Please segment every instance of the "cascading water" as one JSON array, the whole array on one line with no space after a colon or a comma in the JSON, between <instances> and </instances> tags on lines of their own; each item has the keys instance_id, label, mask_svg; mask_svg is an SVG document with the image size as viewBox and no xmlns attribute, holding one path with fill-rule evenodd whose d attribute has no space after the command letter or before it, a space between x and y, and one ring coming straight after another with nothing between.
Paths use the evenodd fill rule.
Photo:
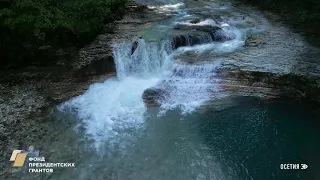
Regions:
<instances>
[{"instance_id":1,"label":"cascading water","mask_svg":"<svg viewBox=\"0 0 320 180\"><path fill-rule=\"evenodd\" d=\"M139 129L143 127L144 115L147 109L142 99L142 95L145 90L152 87L157 87L169 93L166 98L159 100L161 107L160 116L171 109L180 108L183 113L191 112L208 100L214 96L217 96L218 88L213 84L214 80L215 71L220 65L219 61L188 65L174 60L176 56L191 50L197 53L201 53L209 48L221 52L225 51L230 52L236 49L243 44L234 42L241 41L240 31L235 30L229 32L237 35L235 39L228 42L213 42L212 38L204 37L199 39L201 45L197 45L190 47L183 47L173 50L172 41L168 40L162 40L158 42L147 42L143 39L137 39L130 42L126 42L113 45L113 53L116 66L117 76L106 80L105 82L92 85L86 93L71 100L63 104L62 108L74 108L85 127L87 135L95 141L96 148L107 142L109 148L121 141L120 138L127 138L132 136L126 133L134 129ZM137 44L137 48L132 51L132 44ZM128 141L124 139L122 142Z\"/></svg>"},{"instance_id":2,"label":"cascading water","mask_svg":"<svg viewBox=\"0 0 320 180\"><path fill-rule=\"evenodd\" d=\"M144 120L144 113L146 109L141 97L145 89L149 88L156 85L167 70L170 62L168 54L170 49L166 46L171 44L165 41L157 43L147 43L142 39L137 40L139 46L131 56L132 42L117 44L114 47L114 56L118 78L114 77L106 80L105 82L93 84L86 93L80 96L76 97L62 105L62 109L71 108L75 109L79 117L84 123L86 132L95 142L96 147L107 141L109 142L109 149L112 144L121 141L118 139L127 136L126 132L130 129L141 128Z\"/></svg>"},{"instance_id":3,"label":"cascading water","mask_svg":"<svg viewBox=\"0 0 320 180\"><path fill-rule=\"evenodd\" d=\"M161 115L169 109L173 109L178 107L185 113L191 112L208 100L214 96L217 96L218 88L214 83L215 71L220 65L219 61L212 63L205 63L190 65L183 63L175 63L173 66L173 71L170 76L166 78L158 88L162 89L169 93L164 99L160 99L161 109Z\"/></svg>"},{"instance_id":4,"label":"cascading water","mask_svg":"<svg viewBox=\"0 0 320 180\"><path fill-rule=\"evenodd\" d=\"M143 39L139 39L134 42L138 44L137 48L132 54L132 42L119 44L114 45L113 52L116 65L117 75L118 78L121 79L128 77L146 77L152 75L159 75L162 73L167 71L170 63L169 56L172 50L171 46L169 41L161 41L157 43L146 43Z\"/></svg>"}]
</instances>

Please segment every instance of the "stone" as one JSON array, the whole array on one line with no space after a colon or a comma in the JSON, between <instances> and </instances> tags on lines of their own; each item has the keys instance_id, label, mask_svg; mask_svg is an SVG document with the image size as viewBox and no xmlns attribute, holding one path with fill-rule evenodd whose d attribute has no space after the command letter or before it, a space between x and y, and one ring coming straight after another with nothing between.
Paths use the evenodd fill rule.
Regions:
<instances>
[{"instance_id":1,"label":"stone","mask_svg":"<svg viewBox=\"0 0 320 180\"><path fill-rule=\"evenodd\" d=\"M139 44L137 41L135 41L132 46L131 51L131 55L134 53L137 48Z\"/></svg>"},{"instance_id":2,"label":"stone","mask_svg":"<svg viewBox=\"0 0 320 180\"><path fill-rule=\"evenodd\" d=\"M236 35L232 34L227 34L222 31L221 32L217 31L212 31L211 33L209 32L204 32L197 34L198 33L193 33L187 34L185 33L181 35L178 34L178 35L171 36L172 42L172 47L175 49L185 46L190 46L204 44L209 43L214 41L221 42L234 39Z\"/></svg>"},{"instance_id":3,"label":"stone","mask_svg":"<svg viewBox=\"0 0 320 180\"><path fill-rule=\"evenodd\" d=\"M200 22L202 20L199 18L196 18L186 21L193 24L196 24Z\"/></svg>"},{"instance_id":4,"label":"stone","mask_svg":"<svg viewBox=\"0 0 320 180\"><path fill-rule=\"evenodd\" d=\"M221 30L221 28L217 26L206 25L204 26L198 25L200 26L194 25L188 25L182 24L178 24L174 26L174 29L185 30L194 30L208 32L210 33L215 32L219 30Z\"/></svg>"},{"instance_id":5,"label":"stone","mask_svg":"<svg viewBox=\"0 0 320 180\"><path fill-rule=\"evenodd\" d=\"M35 149L35 147L31 145L31 146L28 147L28 152L33 152Z\"/></svg>"},{"instance_id":6,"label":"stone","mask_svg":"<svg viewBox=\"0 0 320 180\"><path fill-rule=\"evenodd\" d=\"M320 96L317 92L320 88L315 79L309 78L304 76L300 76L292 73L286 74L281 74L269 72L252 71L246 70L241 70L237 67L222 67L217 72L217 78L221 79L220 84L222 87L222 91L230 94L234 94L251 96L255 96L267 98L279 98L297 101L311 101L311 99L316 100L318 103L320 100Z\"/></svg>"},{"instance_id":7,"label":"stone","mask_svg":"<svg viewBox=\"0 0 320 180\"><path fill-rule=\"evenodd\" d=\"M146 90L145 90L142 96L144 103L148 105L149 107L152 106L159 106L159 100L164 99L168 94L167 92L161 89L155 88L150 88Z\"/></svg>"},{"instance_id":8,"label":"stone","mask_svg":"<svg viewBox=\"0 0 320 180\"><path fill-rule=\"evenodd\" d=\"M47 45L45 46L41 46L37 49L42 50L46 50L52 48L52 46L51 45Z\"/></svg>"}]
</instances>

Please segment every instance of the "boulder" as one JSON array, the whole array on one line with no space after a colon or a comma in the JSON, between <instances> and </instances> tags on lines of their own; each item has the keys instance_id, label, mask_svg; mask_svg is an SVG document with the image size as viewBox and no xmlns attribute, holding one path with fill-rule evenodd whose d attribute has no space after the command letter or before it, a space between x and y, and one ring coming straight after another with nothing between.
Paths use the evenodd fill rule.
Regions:
<instances>
[{"instance_id":1,"label":"boulder","mask_svg":"<svg viewBox=\"0 0 320 180\"><path fill-rule=\"evenodd\" d=\"M220 32L210 32L212 33L206 32L208 33L194 34L196 33L191 34L181 35L177 35L171 36L172 42L172 47L175 49L185 46L191 46L209 43L214 41L221 42L234 39L236 35L232 34L228 34L222 31Z\"/></svg>"},{"instance_id":2,"label":"boulder","mask_svg":"<svg viewBox=\"0 0 320 180\"><path fill-rule=\"evenodd\" d=\"M145 90L142 96L143 99L145 104L147 104L149 106L159 106L160 104L159 105L159 100L164 99L168 94L169 93L161 89L157 88L150 88L146 90Z\"/></svg>"},{"instance_id":3,"label":"boulder","mask_svg":"<svg viewBox=\"0 0 320 180\"><path fill-rule=\"evenodd\" d=\"M236 37L235 34L230 33L225 31L221 28L217 26L206 25L204 26L180 24L178 24L174 26L174 30L172 32L173 35L171 35L173 46L175 49L181 47L186 46L190 46L202 44L209 43L213 41L225 41L234 39Z\"/></svg>"},{"instance_id":4,"label":"boulder","mask_svg":"<svg viewBox=\"0 0 320 180\"><path fill-rule=\"evenodd\" d=\"M76 71L76 76L81 77L87 77L94 76L98 75L115 74L116 71L115 66L114 60L112 55L105 55L104 57L100 57L95 60L92 60L92 62L82 67Z\"/></svg>"},{"instance_id":5,"label":"boulder","mask_svg":"<svg viewBox=\"0 0 320 180\"><path fill-rule=\"evenodd\" d=\"M211 36L209 33L205 35L179 35L172 37L172 41L174 49L176 49L180 47L187 46L192 46L202 44L209 43L211 40ZM208 37L205 37L206 36Z\"/></svg>"},{"instance_id":6,"label":"boulder","mask_svg":"<svg viewBox=\"0 0 320 180\"><path fill-rule=\"evenodd\" d=\"M187 21L188 22L192 24L196 24L200 22L202 20L199 18L194 18Z\"/></svg>"}]
</instances>

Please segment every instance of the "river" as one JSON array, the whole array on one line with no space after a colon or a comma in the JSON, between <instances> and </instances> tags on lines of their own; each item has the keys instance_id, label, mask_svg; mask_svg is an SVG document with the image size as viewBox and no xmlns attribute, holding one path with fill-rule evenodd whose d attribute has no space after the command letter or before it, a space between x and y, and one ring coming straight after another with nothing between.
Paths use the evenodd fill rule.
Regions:
<instances>
[{"instance_id":1,"label":"river","mask_svg":"<svg viewBox=\"0 0 320 180\"><path fill-rule=\"evenodd\" d=\"M217 70L227 61L249 69L273 72L286 72L297 68L299 54L307 45L300 37L281 26L274 26L257 11L249 11L245 8L235 7L228 1L219 0L205 1L159 1L159 3L149 2L149 7L162 11L174 12L175 16L155 24L145 32L142 38L126 42L120 42L112 46L118 76L106 79L103 83L92 84L85 93L55 107L47 118L46 122L50 128L49 135L38 140L41 145L40 155L45 157L48 162L74 162L77 168L55 168L53 173L43 173L39 174L23 173L22 179L75 179L79 180L96 179L142 180L149 179L169 180L206 179L228 180L247 179L319 179L320 157L320 132L316 117L307 105L297 105L279 101L266 100L255 97L240 96L227 98L228 94L220 91L219 80L215 75ZM212 25L213 19L218 16L221 18L221 25L225 31L233 34L234 38L223 42L216 42L208 37L203 37L201 45L181 47L177 49L172 48L171 41L167 39L173 26L180 24L193 17L205 17L197 25ZM158 100L159 106L146 106L142 98L144 90L155 87L167 92L166 97ZM268 43L264 46L245 46L246 39L252 36L260 37ZM308 170L282 170L279 165L288 163L293 164L308 164ZM131 56L131 46L134 41L138 41L139 46ZM187 62L196 60L195 64Z\"/></svg>"}]
</instances>

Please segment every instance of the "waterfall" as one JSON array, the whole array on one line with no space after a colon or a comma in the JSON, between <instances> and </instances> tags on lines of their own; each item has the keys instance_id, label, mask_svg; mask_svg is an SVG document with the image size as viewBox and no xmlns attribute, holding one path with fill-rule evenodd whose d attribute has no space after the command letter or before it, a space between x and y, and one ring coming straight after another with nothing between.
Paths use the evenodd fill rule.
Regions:
<instances>
[{"instance_id":1,"label":"waterfall","mask_svg":"<svg viewBox=\"0 0 320 180\"><path fill-rule=\"evenodd\" d=\"M117 75L120 80L124 78L133 76L138 77L144 77L155 74L160 73L164 71L168 68L169 60L169 54L171 53L172 49L169 41L163 40L159 42L146 43L144 39L139 39L133 42L125 43L115 44L113 48L114 60L115 60ZM137 42L137 47L132 55L132 44Z\"/></svg>"},{"instance_id":2,"label":"waterfall","mask_svg":"<svg viewBox=\"0 0 320 180\"><path fill-rule=\"evenodd\" d=\"M157 87L162 90L166 91L168 96L160 100L160 116L171 109L178 108L184 113L191 112L217 94L219 88L214 85L214 78L216 69L220 66L220 62L216 61L197 63L192 65L174 60L176 55L183 54L189 51L195 51L195 55L208 49L220 52L221 53L233 51L242 46L241 32L232 30L228 30L237 36L234 40L223 42L214 42L210 34L190 37L181 35L188 46L176 48L174 39L170 38L154 42L148 42L141 38L133 39L132 41L119 43L113 45L113 54L117 73L117 77L110 78L101 83L96 83L90 86L84 94L74 98L64 103L60 106L62 110L69 109L75 111L80 120L87 137L94 140L95 147L99 148L102 144L112 148L126 149L134 139L132 133L139 132L138 129L144 128L145 114L147 107L143 101L142 96L145 90L153 87Z\"/></svg>"},{"instance_id":3,"label":"waterfall","mask_svg":"<svg viewBox=\"0 0 320 180\"><path fill-rule=\"evenodd\" d=\"M103 143L107 142L109 148L113 147L122 146L124 150L126 145L120 143L122 138L132 137L127 132L131 129L138 129L143 127L144 115L146 108L144 103L141 97L145 89L155 86L160 80L162 76L168 69L170 62L169 54L170 52L170 43L167 41L162 41L155 43L147 43L142 39L137 39L138 46L132 55L131 46L135 41L117 44L113 46L113 52L116 65L117 77L110 78L102 83L98 83L91 85L89 89L84 94L74 98L69 101L62 104L60 108L65 109L71 108L76 111L78 116L84 124L87 136L95 141L95 145L98 149Z\"/></svg>"},{"instance_id":4,"label":"waterfall","mask_svg":"<svg viewBox=\"0 0 320 180\"><path fill-rule=\"evenodd\" d=\"M220 66L221 62L217 61L213 63L200 63L191 65L183 63L175 63L173 66L173 70L171 74L165 79L162 82L157 88L161 89L166 92L168 92L166 97L158 100L161 105L161 110L160 115L164 115L166 111L171 109L180 108L183 114L189 113L197 108L206 101L207 101L218 92L219 88L214 84L215 80L215 75L216 71Z\"/></svg>"}]
</instances>

